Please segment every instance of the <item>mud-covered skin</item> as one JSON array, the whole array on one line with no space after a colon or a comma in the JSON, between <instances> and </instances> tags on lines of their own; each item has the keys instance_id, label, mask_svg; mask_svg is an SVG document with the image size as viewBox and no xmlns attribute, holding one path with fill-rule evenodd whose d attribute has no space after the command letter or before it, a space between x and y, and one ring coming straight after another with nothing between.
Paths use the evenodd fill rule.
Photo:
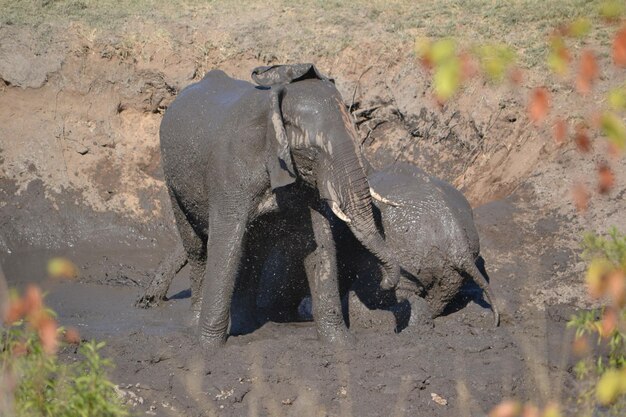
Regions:
<instances>
[{"instance_id":1,"label":"mud-covered skin","mask_svg":"<svg viewBox=\"0 0 626 417\"><path fill-rule=\"evenodd\" d=\"M476 266L480 251L479 238L473 220L472 210L462 193L447 183L410 164L400 163L378 172L371 173L368 178L373 190L398 206L378 203L377 221L384 230L389 248L395 252L403 267L402 276L395 292L381 290L379 286L381 271L379 263L358 241L344 223L332 216L330 223L337 249L340 294L344 294L350 289L354 290L362 303L369 309L395 309L399 301L409 301L411 309L410 325L428 323L430 319L439 316L458 294L467 279L471 279L482 289L493 310L495 325L499 323L499 314L484 275ZM304 261L315 245L311 225L298 216L280 216L269 214L258 218L251 226L244 252L244 261L238 281L235 310L240 313L233 327L237 333L244 333L260 324L259 320L296 320L303 317L297 310L301 300L309 294L306 277L311 275ZM167 277L172 281L177 262L171 265ZM158 296L164 297L168 287L163 287Z\"/></svg>"},{"instance_id":2,"label":"mud-covered skin","mask_svg":"<svg viewBox=\"0 0 626 417\"><path fill-rule=\"evenodd\" d=\"M253 77L260 86L231 78L221 71L211 71L199 82L184 89L167 110L161 123L160 138L164 173L176 222L191 269L192 309L200 309L199 337L206 348L222 344L227 336L232 296L248 227L260 214L277 210L289 212L289 199L299 200L298 211L305 207L317 245L309 263L317 264L310 283L315 290L314 308L319 336L328 341L344 342L350 338L340 313L334 244L328 220L330 207L350 220L350 229L384 266L386 272L381 285L390 288L399 280L399 268L375 226L369 189L353 124L345 115L345 106L332 81L320 75L311 64L264 67L253 71ZM180 265L180 256L172 256L172 272L156 274L155 280L162 281ZM143 300L150 301L164 284L157 282ZM303 213L290 214L300 218Z\"/></svg>"},{"instance_id":3,"label":"mud-covered skin","mask_svg":"<svg viewBox=\"0 0 626 417\"><path fill-rule=\"evenodd\" d=\"M462 193L446 182L431 176L413 165L405 163L397 163L383 170L370 174L368 178L373 189L387 199L397 203L397 207L382 203L376 205L380 211L381 224L388 244L396 254L404 270L402 278L395 292L397 299L411 301L412 310L422 310L417 297L423 297L427 301L432 318L441 315L450 302L458 295L467 278L471 279L482 289L493 310L495 324L499 324L499 313L485 277L476 264L480 254L480 244L473 218L472 209ZM341 236L339 256L343 264L342 275L350 277L360 276L361 280L356 280L355 285L369 295L366 304L372 305L384 299L384 295L367 280L361 279L374 263L347 232Z\"/></svg>"},{"instance_id":4,"label":"mud-covered skin","mask_svg":"<svg viewBox=\"0 0 626 417\"><path fill-rule=\"evenodd\" d=\"M401 279L394 292L381 290L377 284L380 274L378 262L368 254L344 225L337 221L334 227L339 264L340 286L342 294L351 288L369 309L396 309L397 302L408 301L411 307L410 324L421 324L441 315L449 304L460 292L467 279L473 280L482 290L493 311L495 325L499 325L499 313L485 277L476 265L480 255L479 237L474 224L472 209L462 193L446 182L427 174L421 169L406 163L399 163L378 172L371 173L368 178L373 190L394 204L376 203L380 211L379 225L384 231L387 244L395 252L403 270ZM268 258L262 270L260 293L264 295L269 287L281 288L275 281L289 281L292 288L301 270L297 267L298 247L292 242L311 238L305 235L295 236L293 229L289 236L272 237L275 256ZM276 309L293 307L283 302L293 298L283 292L273 301ZM273 228L268 219L265 234Z\"/></svg>"}]
</instances>

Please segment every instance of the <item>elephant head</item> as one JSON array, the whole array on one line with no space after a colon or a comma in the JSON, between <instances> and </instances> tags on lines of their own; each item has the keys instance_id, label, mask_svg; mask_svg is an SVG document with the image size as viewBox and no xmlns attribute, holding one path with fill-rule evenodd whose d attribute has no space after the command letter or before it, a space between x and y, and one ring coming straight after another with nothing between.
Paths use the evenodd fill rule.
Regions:
<instances>
[{"instance_id":1,"label":"elephant head","mask_svg":"<svg viewBox=\"0 0 626 417\"><path fill-rule=\"evenodd\" d=\"M257 84L270 89L268 133L275 142L277 152L269 157L267 165L273 189L293 183L298 176L318 189L321 199L326 201L335 215L346 223L357 238L383 265L386 272L380 286L386 289L395 287L400 277L400 268L376 226L372 206L372 196L365 171L358 138L354 123L332 79L323 75L311 64L297 64L255 68L251 76Z\"/></svg>"}]
</instances>

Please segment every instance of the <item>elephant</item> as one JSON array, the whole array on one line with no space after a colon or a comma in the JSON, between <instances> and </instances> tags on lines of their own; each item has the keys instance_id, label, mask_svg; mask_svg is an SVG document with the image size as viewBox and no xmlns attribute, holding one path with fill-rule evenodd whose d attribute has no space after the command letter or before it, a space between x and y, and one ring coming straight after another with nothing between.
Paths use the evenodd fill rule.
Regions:
<instances>
[{"instance_id":1,"label":"elephant","mask_svg":"<svg viewBox=\"0 0 626 417\"><path fill-rule=\"evenodd\" d=\"M480 254L479 238L473 219L472 209L462 193L449 184L408 163L398 163L375 172L365 160L372 195L376 196L375 218L378 228L384 230L386 242L402 266L400 281L394 291L380 289L377 283L382 272L380 263L358 240L344 223L336 221L332 228L336 244L340 292L346 309L348 291L352 290L368 309L386 309L396 312L405 301L410 305L410 318L406 319L406 312L398 314L397 320L413 325L426 323L443 313L468 280L473 280L482 290L493 311L495 326L499 324L499 312L487 280ZM235 304L239 311L256 310L254 320L308 320L309 294L306 279L308 272L301 255L312 240L310 230L298 219L291 216L281 217L272 214L260 217L252 224L246 248L245 262L237 284L248 291ZM157 273L161 279L155 297L163 299L177 270L171 268ZM176 262L165 262L169 266L182 267L186 261L183 253L177 251ZM243 317L234 327L243 330L248 324ZM344 311L346 319L353 315Z\"/></svg>"},{"instance_id":2,"label":"elephant","mask_svg":"<svg viewBox=\"0 0 626 417\"><path fill-rule=\"evenodd\" d=\"M192 309L198 319L198 336L204 349L208 350L224 344L229 333L230 310L237 277L242 267L242 256L250 225L260 216L278 212L276 217L289 216L308 226L314 241L302 255L309 271L308 282L313 294L313 313L319 338L330 343L348 343L353 339L342 317L338 287L336 258L332 226L345 222L356 238L383 266L384 272L380 286L392 289L400 279L400 267L375 224L373 206L355 126L332 79L322 74L311 63L254 68L252 78L256 84L232 78L220 70L211 70L201 80L183 89L165 112L160 127L160 145L164 175L176 224L184 249L175 251L161 267L161 271L177 270L184 257L191 267ZM157 274L147 293L139 300L139 304L149 304L163 277Z\"/></svg>"},{"instance_id":3,"label":"elephant","mask_svg":"<svg viewBox=\"0 0 626 417\"><path fill-rule=\"evenodd\" d=\"M410 306L410 324L422 324L441 315L460 292L463 285L470 279L478 285L492 308L495 327L499 325L500 315L487 279L480 251L479 237L475 226L471 207L461 192L448 183L426 173L410 163L397 163L378 171L369 173L368 179L373 195L377 195L377 223L384 232L386 241L402 267L401 279L394 291L383 290L375 284L380 272L380 265L355 238L348 228L340 224L335 225L339 280L342 297L351 289L368 309L388 309L398 313L398 303L408 302ZM306 318L308 313L301 302L307 295L295 282L293 277L307 273L298 265L297 253L301 250L296 243L309 239L306 235L296 236L292 233L272 237L272 230L276 230L276 224L268 220L264 230L259 234L266 245L269 241L264 236L271 236L272 245L260 268L261 274L257 306L264 307L268 312L288 310L292 319ZM397 314L398 321L403 321L407 314ZM300 286L307 285L301 279Z\"/></svg>"}]
</instances>

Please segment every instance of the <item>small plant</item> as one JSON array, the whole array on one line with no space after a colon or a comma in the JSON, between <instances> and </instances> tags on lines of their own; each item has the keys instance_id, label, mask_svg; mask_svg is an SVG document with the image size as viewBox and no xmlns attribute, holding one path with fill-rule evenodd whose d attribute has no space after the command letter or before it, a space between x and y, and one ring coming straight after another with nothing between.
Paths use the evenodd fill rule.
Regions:
<instances>
[{"instance_id":1,"label":"small plant","mask_svg":"<svg viewBox=\"0 0 626 417\"><path fill-rule=\"evenodd\" d=\"M605 238L591 233L585 236L583 257L590 261L587 273L587 285L590 296L595 299L607 300L607 305L603 308L576 314L567 325L576 330L573 352L582 358L574 368L578 377L589 382L590 391L583 397L591 402L592 407L597 404L605 407L618 406L622 412L626 395L626 237L613 228ZM593 350L591 344L596 345Z\"/></svg>"},{"instance_id":2,"label":"small plant","mask_svg":"<svg viewBox=\"0 0 626 417\"><path fill-rule=\"evenodd\" d=\"M129 415L121 405L113 384L108 378L105 371L113 365L110 360L102 358L99 353L105 343L92 341L81 344L78 334L75 330L57 327L54 313L45 307L40 289L35 286L29 286L22 298L13 293L4 320L4 326L0 331L0 416L48 416L53 417L88 416L117 417ZM56 352L60 349L73 346L79 345L76 350L81 359L71 365L61 362Z\"/></svg>"}]
</instances>

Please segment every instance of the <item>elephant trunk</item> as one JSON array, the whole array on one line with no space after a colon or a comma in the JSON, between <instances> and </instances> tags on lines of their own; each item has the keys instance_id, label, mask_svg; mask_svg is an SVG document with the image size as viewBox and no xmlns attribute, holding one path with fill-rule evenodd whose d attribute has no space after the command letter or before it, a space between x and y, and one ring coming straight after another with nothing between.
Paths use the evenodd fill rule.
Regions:
<instances>
[{"instance_id":1,"label":"elephant trunk","mask_svg":"<svg viewBox=\"0 0 626 417\"><path fill-rule=\"evenodd\" d=\"M378 230L375 223L369 186L365 172L354 147L344 149L337 149L328 170L322 175L324 186L319 188L326 191L322 197L326 199L337 216L346 222L355 236L379 261L384 269L384 276L380 287L384 289L393 289L397 284L400 277L400 268L398 264Z\"/></svg>"}]
</instances>

